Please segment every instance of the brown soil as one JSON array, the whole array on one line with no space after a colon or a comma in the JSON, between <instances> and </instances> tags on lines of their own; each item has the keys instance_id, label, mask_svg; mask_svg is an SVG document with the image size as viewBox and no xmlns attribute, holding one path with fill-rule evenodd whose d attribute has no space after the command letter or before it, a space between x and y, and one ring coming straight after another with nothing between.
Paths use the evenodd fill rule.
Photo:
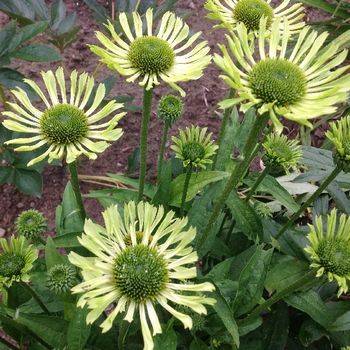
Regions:
<instances>
[{"instance_id":1,"label":"brown soil","mask_svg":"<svg viewBox=\"0 0 350 350\"><path fill-rule=\"evenodd\" d=\"M31 208L35 208L43 212L48 218L51 226L54 222L55 207L61 202L62 196L68 177L64 168L53 166L47 166L43 174L44 180L44 189L41 198L35 198L24 195L16 190L13 185L1 185L0 190L0 228L11 234L14 220L20 211ZM218 78L219 72L213 63L207 69L204 76L200 80L187 83L182 85L187 93L185 100L186 106L184 116L171 130L171 134L176 134L178 128L193 124L207 127L216 135L221 121L215 112L216 105L227 93L227 88L222 81ZM79 173L84 174L103 175L108 172L125 172L128 157L138 145L140 122L140 113L129 113L120 123L125 132L123 138L114 144L95 161L82 160L79 167ZM80 1L66 0L67 8L77 11L79 24L81 28L78 34L78 40L69 47L64 54L64 65L68 71L75 69L82 71L93 72L98 61L97 57L89 51L87 44L96 43L94 32L98 27L91 15L89 9ZM177 8L181 12L186 11L189 15L186 21L190 24L193 31L203 31L203 37L207 39L213 52L217 51L217 43L224 41L223 31L213 31L211 22L205 18L205 12L203 8L204 0L179 0ZM149 158L148 163L151 175L155 168L150 166L156 162L159 145L162 125L153 114L149 131ZM48 64L21 62L15 62L14 66L26 76L33 79L38 79L40 70L53 69L63 63ZM142 92L138 86L125 83L123 77L118 77L117 82L112 92L112 96L129 94L135 96L135 103L140 105ZM87 200L85 202L89 215L93 217L98 216L100 208L95 201ZM167 87L163 86L155 90L154 107L161 96L169 91ZM101 80L113 73L104 67L100 68L97 80ZM319 19L323 16L314 10L307 10L308 19ZM85 194L94 187L88 184L83 184L82 189ZM0 20L1 26L8 21L7 17L0 14Z\"/></svg>"}]
</instances>

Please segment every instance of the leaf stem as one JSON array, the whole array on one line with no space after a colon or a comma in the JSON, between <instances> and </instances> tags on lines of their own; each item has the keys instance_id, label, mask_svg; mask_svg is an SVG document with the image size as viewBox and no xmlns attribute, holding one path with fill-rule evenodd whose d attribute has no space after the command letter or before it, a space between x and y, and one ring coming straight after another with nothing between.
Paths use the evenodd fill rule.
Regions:
<instances>
[{"instance_id":1,"label":"leaf stem","mask_svg":"<svg viewBox=\"0 0 350 350\"><path fill-rule=\"evenodd\" d=\"M69 163L68 166L70 172L71 178L71 182L73 190L74 191L78 206L79 206L80 214L83 221L85 220L86 216L86 214L83 202L80 188L79 183L77 167L77 165L76 161Z\"/></svg>"},{"instance_id":2,"label":"leaf stem","mask_svg":"<svg viewBox=\"0 0 350 350\"><path fill-rule=\"evenodd\" d=\"M268 310L272 305L294 292L306 285L316 282L315 275L314 271L309 271L309 272L289 286L277 292L270 298L258 306L245 318L239 321L239 323L244 323L253 319L257 317L264 311Z\"/></svg>"},{"instance_id":3,"label":"leaf stem","mask_svg":"<svg viewBox=\"0 0 350 350\"><path fill-rule=\"evenodd\" d=\"M243 159L236 165L231 174L230 178L229 178L223 191L214 204L213 210L203 234L199 237L197 245L197 250L203 245L211 231L219 215L221 210L224 206L227 199L232 190L237 187L242 177L248 168L251 162L252 158L252 154L256 148L256 143L257 145L259 135L266 125L269 118L269 113L265 113L262 115L257 117L255 122L251 130L246 143L243 150Z\"/></svg>"},{"instance_id":4,"label":"leaf stem","mask_svg":"<svg viewBox=\"0 0 350 350\"><path fill-rule=\"evenodd\" d=\"M141 128L140 147L140 169L139 184L138 201L141 201L143 197L145 182L147 163L147 150L148 128L149 122L150 120L152 103L153 89L148 90L144 89L143 102L143 111Z\"/></svg>"},{"instance_id":5,"label":"leaf stem","mask_svg":"<svg viewBox=\"0 0 350 350\"><path fill-rule=\"evenodd\" d=\"M46 314L50 315L50 313L48 309L45 305L43 301L42 301L40 297L30 285L24 282L20 282L20 283L30 294L40 307Z\"/></svg>"},{"instance_id":6,"label":"leaf stem","mask_svg":"<svg viewBox=\"0 0 350 350\"><path fill-rule=\"evenodd\" d=\"M269 172L269 168L267 165L264 170L261 172L253 185L250 190L246 198L244 199L248 202L250 199L254 194L261 183Z\"/></svg>"},{"instance_id":7,"label":"leaf stem","mask_svg":"<svg viewBox=\"0 0 350 350\"><path fill-rule=\"evenodd\" d=\"M1 336L0 339L0 343L4 344L4 345L10 349L17 350L19 350L19 348L11 343Z\"/></svg>"},{"instance_id":8,"label":"leaf stem","mask_svg":"<svg viewBox=\"0 0 350 350\"><path fill-rule=\"evenodd\" d=\"M184 208L186 201L187 194L189 185L192 172L192 167L190 164L187 168L184 184L182 196L180 210L180 215L183 216L184 214Z\"/></svg>"},{"instance_id":9,"label":"leaf stem","mask_svg":"<svg viewBox=\"0 0 350 350\"><path fill-rule=\"evenodd\" d=\"M165 147L167 139L169 128L169 123L165 122L164 124L163 131L160 148L159 152L158 163L157 179L159 184L161 176L163 164L164 155L165 151Z\"/></svg>"},{"instance_id":10,"label":"leaf stem","mask_svg":"<svg viewBox=\"0 0 350 350\"><path fill-rule=\"evenodd\" d=\"M328 186L337 176L341 171L341 167L337 166L336 166L334 170L332 172L323 182L319 187L300 207L298 211L294 213L290 219L288 221L280 230L274 238L277 240L278 239L288 230L304 211L307 207L317 199Z\"/></svg>"}]
</instances>

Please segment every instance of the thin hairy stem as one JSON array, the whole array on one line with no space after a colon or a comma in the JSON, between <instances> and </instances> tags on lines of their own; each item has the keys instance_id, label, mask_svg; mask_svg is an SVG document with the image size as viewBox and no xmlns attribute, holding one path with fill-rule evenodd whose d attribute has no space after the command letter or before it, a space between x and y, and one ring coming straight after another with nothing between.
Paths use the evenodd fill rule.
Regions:
<instances>
[{"instance_id":1,"label":"thin hairy stem","mask_svg":"<svg viewBox=\"0 0 350 350\"><path fill-rule=\"evenodd\" d=\"M257 189L264 179L269 172L269 168L267 165L264 170L260 174L251 188L246 198L244 199L247 201L249 201L252 196L253 196Z\"/></svg>"},{"instance_id":2,"label":"thin hairy stem","mask_svg":"<svg viewBox=\"0 0 350 350\"><path fill-rule=\"evenodd\" d=\"M49 315L50 313L48 309L45 305L43 301L42 301L40 297L30 285L24 282L20 282L20 283L30 294L40 307L44 312L45 313Z\"/></svg>"},{"instance_id":3,"label":"thin hairy stem","mask_svg":"<svg viewBox=\"0 0 350 350\"><path fill-rule=\"evenodd\" d=\"M213 210L203 234L199 237L198 244L198 249L203 245L211 231L221 211L224 206L226 201L232 190L236 188L247 169L248 169L252 159L252 153L256 150L256 146L258 141L259 135L266 125L270 115L266 113L260 116L257 116L256 120L251 130L247 141L243 150L243 159L236 165L231 174L230 178L229 178L223 191L214 204Z\"/></svg>"},{"instance_id":4,"label":"thin hairy stem","mask_svg":"<svg viewBox=\"0 0 350 350\"><path fill-rule=\"evenodd\" d=\"M161 176L163 164L165 149L165 147L168 135L169 127L169 123L165 122L164 124L162 137L161 142L158 159L158 166L157 177L158 183L159 183Z\"/></svg>"},{"instance_id":5,"label":"thin hairy stem","mask_svg":"<svg viewBox=\"0 0 350 350\"><path fill-rule=\"evenodd\" d=\"M152 89L148 90L144 89L143 102L143 110L141 130L140 145L140 169L139 184L138 201L141 201L143 197L145 182L146 175L147 159L147 149L148 129L151 113L152 101L153 91Z\"/></svg>"},{"instance_id":6,"label":"thin hairy stem","mask_svg":"<svg viewBox=\"0 0 350 350\"><path fill-rule=\"evenodd\" d=\"M86 216L86 214L83 202L80 188L79 183L77 167L76 161L73 162L68 164L68 167L70 172L71 178L71 182L73 190L74 191L78 206L79 206L80 213L82 220L85 220Z\"/></svg>"},{"instance_id":7,"label":"thin hairy stem","mask_svg":"<svg viewBox=\"0 0 350 350\"><path fill-rule=\"evenodd\" d=\"M188 166L187 169L184 184L182 196L180 210L180 215L183 216L184 214L184 208L186 201L187 194L189 185L192 172L192 166Z\"/></svg>"},{"instance_id":8,"label":"thin hairy stem","mask_svg":"<svg viewBox=\"0 0 350 350\"><path fill-rule=\"evenodd\" d=\"M292 215L292 216L288 221L280 230L277 234L275 238L275 239L279 239L293 224L305 210L311 204L317 199L328 186L337 176L341 171L341 167L337 166L332 172L323 182L315 192L302 204L297 212Z\"/></svg>"}]
</instances>

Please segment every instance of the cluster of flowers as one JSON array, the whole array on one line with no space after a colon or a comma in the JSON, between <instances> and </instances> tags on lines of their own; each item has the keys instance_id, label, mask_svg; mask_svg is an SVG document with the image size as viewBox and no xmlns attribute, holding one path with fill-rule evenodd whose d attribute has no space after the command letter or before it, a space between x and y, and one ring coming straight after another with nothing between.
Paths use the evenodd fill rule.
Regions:
<instances>
[{"instance_id":1,"label":"cluster of flowers","mask_svg":"<svg viewBox=\"0 0 350 350\"><path fill-rule=\"evenodd\" d=\"M350 30L326 45L328 33L318 34L302 21L303 9L300 3L289 7L289 0L274 8L265 0L225 0L225 5L219 0L208 0L205 5L209 13L209 18L219 21L218 26L227 29L227 45L219 45L223 55L215 54L214 61L223 72L221 77L232 90L231 97L221 102L220 107L227 109L238 104L243 113L252 107L257 107L258 117L268 115L277 132L269 135L263 145L266 153L266 164L274 164L285 170L295 167L301 155L299 144L280 135L282 128L280 116L310 127L310 119L336 112L336 105L345 101L350 87L350 74L345 74L350 66L342 65L348 53L343 45L350 40ZM215 300L203 294L214 290L214 286L207 282L196 284L187 281L197 276L195 264L198 256L190 245L196 234L195 229L187 227L187 217L176 218L173 211L166 212L162 206L156 207L141 200L137 203L128 202L121 212L117 206L112 206L103 212L105 227L98 225L87 219L79 243L92 253L90 257L81 256L73 252L69 254L69 262L79 268L83 280L80 284L75 269L64 265L57 266L49 271L48 284L57 293L70 291L81 294L78 305L89 309L87 323L95 322L110 305L115 305L101 325L103 332L108 331L119 313L125 313L124 319L131 322L138 310L146 350L153 349L153 343L149 322L154 335L162 331L155 307L159 305L181 321L187 329L192 327L191 317L173 307L169 303L184 306L200 314L206 313L205 305L213 305ZM59 159L73 164L81 154L93 159L124 134L117 122L124 116L123 105L113 100L103 104L106 92L104 84L95 85L94 78L85 73L71 72L68 87L62 69L41 73L46 92L33 80L24 80L41 98L46 109L41 110L33 105L25 91L20 88L11 91L19 103L7 103L11 110L2 113L7 117L3 124L6 128L25 135L6 142L17 146L16 151L29 151L44 149L43 153L29 162L29 166L48 158L48 162ZM202 33L191 35L188 25L173 13L168 12L164 14L156 31L153 24L153 13L150 8L143 18L136 12L131 17L122 12L118 19L124 34L118 34L111 23L105 25L111 37L97 31L96 36L102 46L90 45L91 50L111 69L126 77L128 82L138 81L147 97L162 80L183 96L185 92L178 83L201 78L204 69L212 60L206 40L196 43ZM340 284L340 292L347 292L347 283L350 278L350 219L342 215L337 226L337 214L334 210L329 217L327 233L324 234L321 218L310 229L308 252L318 276L325 273ZM3 251L0 256L0 281L5 287L16 281L28 282L30 272L38 252L26 241L39 239L46 226L45 220L34 212L23 214L18 220L16 228L21 237L0 241ZM207 167L218 148L205 128L191 126L173 138L172 149L189 171ZM336 148L335 162L345 171L350 171L350 116L332 124L327 136ZM179 97L170 95L162 98L158 108L158 117L164 121L165 134L181 115L183 106ZM164 146L160 156L159 172L163 158Z\"/></svg>"}]
</instances>

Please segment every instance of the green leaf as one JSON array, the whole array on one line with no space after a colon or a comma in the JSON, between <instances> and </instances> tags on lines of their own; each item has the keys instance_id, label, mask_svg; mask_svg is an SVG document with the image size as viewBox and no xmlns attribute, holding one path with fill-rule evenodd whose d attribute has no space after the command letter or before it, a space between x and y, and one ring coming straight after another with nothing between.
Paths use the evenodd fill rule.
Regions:
<instances>
[{"instance_id":1,"label":"green leaf","mask_svg":"<svg viewBox=\"0 0 350 350\"><path fill-rule=\"evenodd\" d=\"M238 112L236 108L234 108L231 114L225 129L224 132L219 150L218 150L215 167L216 170L225 170L226 164L230 161L235 143L236 136L239 126L239 117Z\"/></svg>"},{"instance_id":2,"label":"green leaf","mask_svg":"<svg viewBox=\"0 0 350 350\"><path fill-rule=\"evenodd\" d=\"M0 68L0 84L4 87L8 89L13 89L17 87L19 87L26 91L30 98L34 100L37 96L35 92L32 90L30 86L23 82L23 79L26 77L17 71L9 68Z\"/></svg>"},{"instance_id":3,"label":"green leaf","mask_svg":"<svg viewBox=\"0 0 350 350\"><path fill-rule=\"evenodd\" d=\"M331 325L327 327L327 330L334 332L346 331L350 330L350 311L347 311L336 319Z\"/></svg>"},{"instance_id":4,"label":"green leaf","mask_svg":"<svg viewBox=\"0 0 350 350\"><path fill-rule=\"evenodd\" d=\"M201 339L197 338L192 341L190 345L190 349L188 350L208 350L208 347Z\"/></svg>"},{"instance_id":5,"label":"green leaf","mask_svg":"<svg viewBox=\"0 0 350 350\"><path fill-rule=\"evenodd\" d=\"M15 35L16 31L16 23L15 21L11 21L3 27L1 28L0 33L0 55L3 55L8 52L8 48L11 42Z\"/></svg>"},{"instance_id":6,"label":"green leaf","mask_svg":"<svg viewBox=\"0 0 350 350\"><path fill-rule=\"evenodd\" d=\"M83 350L88 339L90 335L91 326L86 324L86 318L88 311L86 307L82 309L80 308L76 308L73 318L70 322L68 326L67 337L68 350Z\"/></svg>"},{"instance_id":7,"label":"green leaf","mask_svg":"<svg viewBox=\"0 0 350 350\"><path fill-rule=\"evenodd\" d=\"M332 323L333 319L332 315L330 314L328 309L318 294L315 291L311 290L309 291L296 293L287 297L284 299L287 303L295 308L300 310L306 313L314 320L322 326L327 328L328 325Z\"/></svg>"},{"instance_id":8,"label":"green leaf","mask_svg":"<svg viewBox=\"0 0 350 350\"><path fill-rule=\"evenodd\" d=\"M268 271L265 283L265 287L271 295L275 291L279 291L285 288L294 283L306 274L309 269L309 264L303 261L297 259L293 257L285 255L276 255L275 261L270 265L272 265L269 271Z\"/></svg>"},{"instance_id":9,"label":"green leaf","mask_svg":"<svg viewBox=\"0 0 350 350\"><path fill-rule=\"evenodd\" d=\"M53 237L53 239L54 243L57 248L74 248L79 247L81 246L77 239L77 237L81 235L81 232L70 232L72 233L68 233Z\"/></svg>"},{"instance_id":10,"label":"green leaf","mask_svg":"<svg viewBox=\"0 0 350 350\"><path fill-rule=\"evenodd\" d=\"M191 177L187 194L186 201L190 201L192 199L206 186L211 183L216 182L228 177L228 173L220 171L200 171L202 172L192 174ZM171 197L170 204L174 206L180 206L181 202L182 193L185 180L186 174L181 174L171 182Z\"/></svg>"},{"instance_id":11,"label":"green leaf","mask_svg":"<svg viewBox=\"0 0 350 350\"><path fill-rule=\"evenodd\" d=\"M239 337L238 327L233 315L233 311L230 307L225 299L222 295L218 287L214 290L216 291L212 293L214 298L216 299L216 303L212 306L223 323L227 330L231 336L234 344L238 349L240 344Z\"/></svg>"},{"instance_id":12,"label":"green leaf","mask_svg":"<svg viewBox=\"0 0 350 350\"><path fill-rule=\"evenodd\" d=\"M314 342L320 339L324 336L327 336L327 332L317 323L311 319L306 319L302 324L299 331L299 338L304 347L308 347L310 345Z\"/></svg>"},{"instance_id":13,"label":"green leaf","mask_svg":"<svg viewBox=\"0 0 350 350\"><path fill-rule=\"evenodd\" d=\"M42 182L42 178L41 174L34 170L18 168L16 168L14 174L14 183L20 191L26 194L39 197L41 196L43 183Z\"/></svg>"},{"instance_id":14,"label":"green leaf","mask_svg":"<svg viewBox=\"0 0 350 350\"><path fill-rule=\"evenodd\" d=\"M117 204L122 205L123 203L131 201L131 200L136 201L138 195L137 191L129 189L124 189L114 188L112 189L106 189L90 191L91 192L84 197L97 199L104 208L106 208L112 205L116 205Z\"/></svg>"},{"instance_id":15,"label":"green leaf","mask_svg":"<svg viewBox=\"0 0 350 350\"><path fill-rule=\"evenodd\" d=\"M49 46L42 44L32 44L23 47L13 53L12 52L12 56L16 58L21 59L28 61L39 62L49 62L60 61L62 58L56 50Z\"/></svg>"},{"instance_id":16,"label":"green leaf","mask_svg":"<svg viewBox=\"0 0 350 350\"><path fill-rule=\"evenodd\" d=\"M332 4L331 4L326 1L322 0L301 0L301 2L309 6L312 6L327 12L333 15L336 12L336 15L341 18L345 19L345 20L349 18L349 14L347 11L339 9L336 11L337 6Z\"/></svg>"},{"instance_id":17,"label":"green leaf","mask_svg":"<svg viewBox=\"0 0 350 350\"><path fill-rule=\"evenodd\" d=\"M168 205L169 202L171 197L170 196L171 187L172 171L172 165L171 161L164 161L163 163L162 170L157 191L152 201L153 204L158 205Z\"/></svg>"},{"instance_id":18,"label":"green leaf","mask_svg":"<svg viewBox=\"0 0 350 350\"><path fill-rule=\"evenodd\" d=\"M80 210L78 205L76 199L74 191L70 182L68 182L66 186L65 190L63 194L62 206L62 210L60 218L59 230L58 233L59 235L67 233L78 232L82 232L84 223L83 222L80 214Z\"/></svg>"},{"instance_id":19,"label":"green leaf","mask_svg":"<svg viewBox=\"0 0 350 350\"><path fill-rule=\"evenodd\" d=\"M174 330L170 327L170 328L166 327L166 331L158 335L154 338L154 350L164 350L162 349L171 350L176 350L177 348L177 336Z\"/></svg>"},{"instance_id":20,"label":"green leaf","mask_svg":"<svg viewBox=\"0 0 350 350\"><path fill-rule=\"evenodd\" d=\"M266 276L270 263L273 251L273 248L264 251L263 246L258 246L255 252L242 271L239 277L239 286L233 306L236 315L239 316L250 311L261 299L264 287Z\"/></svg>"},{"instance_id":21,"label":"green leaf","mask_svg":"<svg viewBox=\"0 0 350 350\"><path fill-rule=\"evenodd\" d=\"M258 237L262 239L263 229L261 221L259 217L249 203L243 200L233 191L229 196L226 203L230 210L232 215L236 221L237 225L248 238L255 241Z\"/></svg>"},{"instance_id":22,"label":"green leaf","mask_svg":"<svg viewBox=\"0 0 350 350\"><path fill-rule=\"evenodd\" d=\"M67 264L68 262L67 256L61 255L57 250L56 246L51 237L48 237L45 248L45 258L47 271L51 269L54 266L58 264Z\"/></svg>"},{"instance_id":23,"label":"green leaf","mask_svg":"<svg viewBox=\"0 0 350 350\"><path fill-rule=\"evenodd\" d=\"M19 32L21 35L21 40L19 44L21 44L33 38L37 35L44 32L46 29L48 25L48 21L39 21L32 24L27 25L21 28Z\"/></svg>"},{"instance_id":24,"label":"green leaf","mask_svg":"<svg viewBox=\"0 0 350 350\"><path fill-rule=\"evenodd\" d=\"M11 166L1 166L0 169L0 184L9 183L13 183L14 178L15 170L16 169Z\"/></svg>"}]
</instances>

